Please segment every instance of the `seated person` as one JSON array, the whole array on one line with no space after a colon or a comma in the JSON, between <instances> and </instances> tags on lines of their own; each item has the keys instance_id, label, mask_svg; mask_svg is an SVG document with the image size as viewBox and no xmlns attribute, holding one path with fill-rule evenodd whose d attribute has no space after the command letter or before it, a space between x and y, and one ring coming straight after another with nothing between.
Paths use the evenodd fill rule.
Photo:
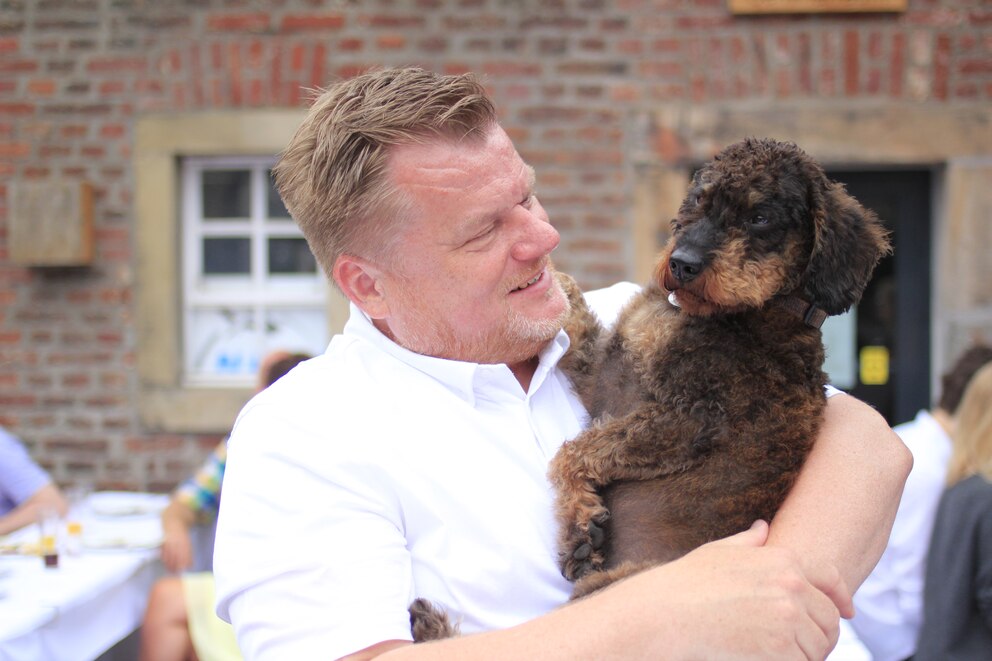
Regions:
<instances>
[{"instance_id":1,"label":"seated person","mask_svg":"<svg viewBox=\"0 0 992 661\"><path fill-rule=\"evenodd\" d=\"M141 631L141 659L145 661L175 659L241 659L230 625L215 616L213 601L213 576L211 572L195 572L161 579L153 586ZM214 449L200 469L176 488L162 514L163 538L161 553L163 564L171 573L181 573L193 566L193 545L190 533L191 526L212 521L218 512L221 487L226 463L227 443L226 437ZM260 392L310 356L305 354L277 351L267 355L262 362L256 391Z\"/></svg>"},{"instance_id":2,"label":"seated person","mask_svg":"<svg viewBox=\"0 0 992 661\"><path fill-rule=\"evenodd\" d=\"M0 426L0 535L7 534L37 521L41 512L47 509L54 509L63 517L68 509L68 504L59 489L52 481L49 475L32 460L21 442L12 434Z\"/></svg>"}]
</instances>

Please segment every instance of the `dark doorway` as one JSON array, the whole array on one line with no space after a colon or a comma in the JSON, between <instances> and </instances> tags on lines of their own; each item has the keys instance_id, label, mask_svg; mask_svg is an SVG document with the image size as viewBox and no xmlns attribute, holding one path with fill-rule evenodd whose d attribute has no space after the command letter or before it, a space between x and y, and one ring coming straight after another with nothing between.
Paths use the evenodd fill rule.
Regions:
<instances>
[{"instance_id":1,"label":"dark doorway","mask_svg":"<svg viewBox=\"0 0 992 661\"><path fill-rule=\"evenodd\" d=\"M875 407L893 425L912 419L917 411L930 406L930 258L931 172L924 170L879 171L836 171L829 172L830 177L845 184L849 192L865 206L875 211L891 231L894 254L881 262L856 311L856 348L853 355L859 362L854 374L854 383L844 389Z\"/></svg>"}]
</instances>

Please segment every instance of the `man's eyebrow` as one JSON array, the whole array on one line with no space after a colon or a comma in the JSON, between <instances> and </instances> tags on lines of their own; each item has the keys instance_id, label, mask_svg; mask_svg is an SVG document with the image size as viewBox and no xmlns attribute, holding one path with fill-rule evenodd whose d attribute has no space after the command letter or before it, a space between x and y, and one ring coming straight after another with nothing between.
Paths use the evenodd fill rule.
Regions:
<instances>
[{"instance_id":1,"label":"man's eyebrow","mask_svg":"<svg viewBox=\"0 0 992 661\"><path fill-rule=\"evenodd\" d=\"M525 165L527 173L527 187L532 194L536 184L536 173L535 168L529 165Z\"/></svg>"}]
</instances>

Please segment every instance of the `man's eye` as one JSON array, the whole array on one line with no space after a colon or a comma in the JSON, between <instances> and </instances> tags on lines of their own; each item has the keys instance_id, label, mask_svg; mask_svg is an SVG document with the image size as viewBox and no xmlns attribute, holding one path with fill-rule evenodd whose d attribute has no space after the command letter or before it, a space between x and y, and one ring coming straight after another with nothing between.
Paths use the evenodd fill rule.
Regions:
<instances>
[{"instance_id":1,"label":"man's eye","mask_svg":"<svg viewBox=\"0 0 992 661\"><path fill-rule=\"evenodd\" d=\"M483 239L487 237L493 233L495 229L495 225L489 225L485 230L481 232L471 240L476 241Z\"/></svg>"},{"instance_id":2,"label":"man's eye","mask_svg":"<svg viewBox=\"0 0 992 661\"><path fill-rule=\"evenodd\" d=\"M526 209L530 209L533 205L536 199L536 194L530 193L521 201L520 205Z\"/></svg>"}]
</instances>

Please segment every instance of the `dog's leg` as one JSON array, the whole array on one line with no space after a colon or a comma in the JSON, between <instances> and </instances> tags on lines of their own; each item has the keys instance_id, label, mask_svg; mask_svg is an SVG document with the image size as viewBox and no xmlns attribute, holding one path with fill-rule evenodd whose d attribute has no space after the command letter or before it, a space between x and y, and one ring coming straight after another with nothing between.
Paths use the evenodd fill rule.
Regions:
<instances>
[{"instance_id":1,"label":"dog's leg","mask_svg":"<svg viewBox=\"0 0 992 661\"><path fill-rule=\"evenodd\" d=\"M575 584L571 599L579 599L595 592L615 582L656 565L652 563L636 563L626 562L610 570L594 572L587 574L578 580Z\"/></svg>"},{"instance_id":2,"label":"dog's leg","mask_svg":"<svg viewBox=\"0 0 992 661\"><path fill-rule=\"evenodd\" d=\"M567 297L570 305L570 313L564 324L564 328L570 340L569 350L559 363L559 367L569 376L575 390L588 408L590 391L594 386L593 381L597 358L596 345L603 331L601 324L588 307L580 289L572 277L561 272L556 272L556 277Z\"/></svg>"},{"instance_id":3,"label":"dog's leg","mask_svg":"<svg viewBox=\"0 0 992 661\"><path fill-rule=\"evenodd\" d=\"M458 627L451 623L446 612L425 599L419 598L413 601L408 609L410 615L411 629L414 642L425 642L453 637L458 635Z\"/></svg>"},{"instance_id":4,"label":"dog's leg","mask_svg":"<svg viewBox=\"0 0 992 661\"><path fill-rule=\"evenodd\" d=\"M653 479L685 470L698 462L704 454L700 452L698 443L675 443L668 432L678 427L659 413L657 407L645 406L628 415L598 424L563 445L551 462L549 478L557 493L556 511L559 527L559 563L564 577L573 580L602 566L604 558L600 551L603 541L602 525L610 516L597 489L613 481Z\"/></svg>"}]
</instances>

